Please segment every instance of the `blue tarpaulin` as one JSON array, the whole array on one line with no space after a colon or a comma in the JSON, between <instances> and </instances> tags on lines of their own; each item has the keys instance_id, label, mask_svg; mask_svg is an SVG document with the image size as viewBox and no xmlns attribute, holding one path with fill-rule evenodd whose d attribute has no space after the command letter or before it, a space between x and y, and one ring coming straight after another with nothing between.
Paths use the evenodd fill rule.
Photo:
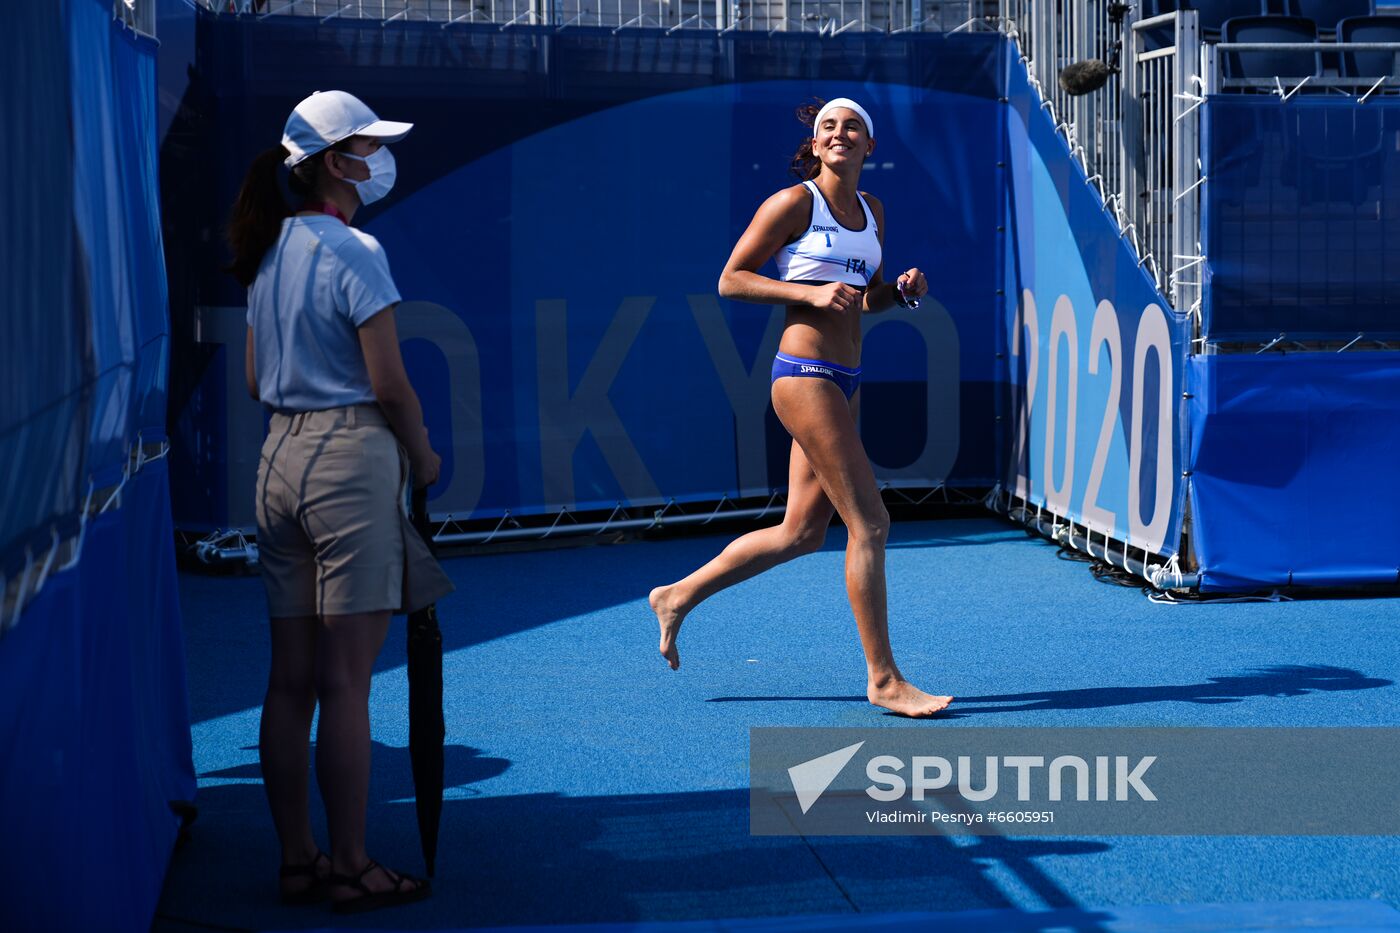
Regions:
<instances>
[{"instance_id":1,"label":"blue tarpaulin","mask_svg":"<svg viewBox=\"0 0 1400 933\"><path fill-rule=\"evenodd\" d=\"M1400 582L1400 503L1389 489L1400 454L1400 352L1197 356L1189 361L1191 432L1190 488L1195 551L1204 590L1245 590L1282 585L1343 586Z\"/></svg>"},{"instance_id":2,"label":"blue tarpaulin","mask_svg":"<svg viewBox=\"0 0 1400 933\"><path fill-rule=\"evenodd\" d=\"M15 141L0 173L6 208L0 220L0 285L5 301L0 344L13 390L0 394L0 439L7 502L0 521L0 552L7 581L19 578L23 595L0 621L0 744L8 762L0 774L0 874L24 882L0 902L0 930L148 930L180 819L171 804L193 799L194 787L167 466L163 458L168 330L156 163L155 42L114 21L109 1L68 0L15 6L0 62L0 84Z\"/></svg>"}]
</instances>

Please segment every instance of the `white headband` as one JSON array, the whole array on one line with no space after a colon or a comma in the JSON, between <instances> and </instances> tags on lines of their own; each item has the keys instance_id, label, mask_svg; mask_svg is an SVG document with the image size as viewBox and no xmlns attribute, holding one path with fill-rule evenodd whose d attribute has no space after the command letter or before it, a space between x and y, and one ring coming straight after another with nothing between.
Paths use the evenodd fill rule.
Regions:
<instances>
[{"instance_id":1,"label":"white headband","mask_svg":"<svg viewBox=\"0 0 1400 933\"><path fill-rule=\"evenodd\" d=\"M874 138L873 125L869 116L862 106L848 98L838 98L825 103L818 113L813 123L813 137L817 135L819 127L824 116L833 109L844 108L854 111L862 120L866 128L868 137Z\"/></svg>"}]
</instances>

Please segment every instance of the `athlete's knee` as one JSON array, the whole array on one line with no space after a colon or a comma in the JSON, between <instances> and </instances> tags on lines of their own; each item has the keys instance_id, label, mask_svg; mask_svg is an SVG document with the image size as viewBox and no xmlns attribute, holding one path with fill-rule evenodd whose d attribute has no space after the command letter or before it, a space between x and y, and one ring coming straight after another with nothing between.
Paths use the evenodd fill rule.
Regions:
<instances>
[{"instance_id":1,"label":"athlete's knee","mask_svg":"<svg viewBox=\"0 0 1400 933\"><path fill-rule=\"evenodd\" d=\"M788 538L788 546L795 556L810 554L820 550L825 540L826 526L807 525L793 529Z\"/></svg>"},{"instance_id":2,"label":"athlete's knee","mask_svg":"<svg viewBox=\"0 0 1400 933\"><path fill-rule=\"evenodd\" d=\"M848 530L851 537L863 541L867 541L874 544L883 545L888 538L890 526L890 519L889 514L883 503L877 503L876 508L868 513L862 515L850 525Z\"/></svg>"}]
</instances>

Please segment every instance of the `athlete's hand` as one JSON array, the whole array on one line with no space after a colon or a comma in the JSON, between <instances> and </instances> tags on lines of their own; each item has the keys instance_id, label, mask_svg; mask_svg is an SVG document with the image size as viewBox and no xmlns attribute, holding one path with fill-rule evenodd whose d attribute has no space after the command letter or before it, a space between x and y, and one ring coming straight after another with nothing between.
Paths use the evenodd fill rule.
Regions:
<instances>
[{"instance_id":1,"label":"athlete's hand","mask_svg":"<svg viewBox=\"0 0 1400 933\"><path fill-rule=\"evenodd\" d=\"M928 290L926 278L922 272L916 268L912 268L897 277L896 287L903 296L909 300L918 299L926 295Z\"/></svg>"},{"instance_id":2,"label":"athlete's hand","mask_svg":"<svg viewBox=\"0 0 1400 933\"><path fill-rule=\"evenodd\" d=\"M844 313L854 308L859 312L863 294L861 290L847 284L840 282L811 287L810 305L817 310Z\"/></svg>"}]
</instances>

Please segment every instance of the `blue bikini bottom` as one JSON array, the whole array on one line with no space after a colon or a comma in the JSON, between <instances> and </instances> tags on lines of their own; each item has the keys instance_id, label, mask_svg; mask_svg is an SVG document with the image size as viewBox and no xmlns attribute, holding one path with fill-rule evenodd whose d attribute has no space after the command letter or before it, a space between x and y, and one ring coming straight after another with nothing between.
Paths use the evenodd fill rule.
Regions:
<instances>
[{"instance_id":1,"label":"blue bikini bottom","mask_svg":"<svg viewBox=\"0 0 1400 933\"><path fill-rule=\"evenodd\" d=\"M780 353L775 357L772 372L772 381L789 376L822 378L834 382L843 392L848 400L852 397L860 385L861 370L846 367L823 360L798 358Z\"/></svg>"}]
</instances>

